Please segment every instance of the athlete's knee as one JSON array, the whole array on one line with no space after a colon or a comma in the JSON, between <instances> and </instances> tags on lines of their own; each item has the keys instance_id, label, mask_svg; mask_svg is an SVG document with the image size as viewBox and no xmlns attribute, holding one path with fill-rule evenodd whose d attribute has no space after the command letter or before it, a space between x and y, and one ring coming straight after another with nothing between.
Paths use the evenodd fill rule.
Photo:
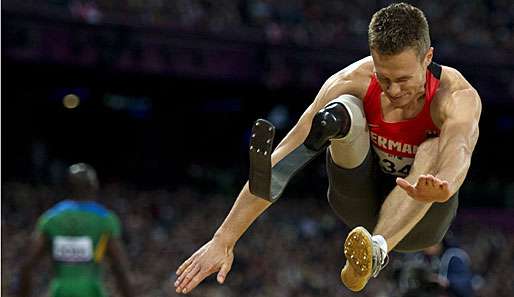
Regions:
<instances>
[{"instance_id":1,"label":"athlete's knee","mask_svg":"<svg viewBox=\"0 0 514 297\"><path fill-rule=\"evenodd\" d=\"M309 149L318 151L328 146L331 139L344 137L347 134L351 124L350 117L348 110L342 103L332 101L322 109L314 116L309 134L304 143Z\"/></svg>"},{"instance_id":2,"label":"athlete's knee","mask_svg":"<svg viewBox=\"0 0 514 297\"><path fill-rule=\"evenodd\" d=\"M441 228L437 228L432 235L433 236L429 236L426 245L427 247L432 246L438 243L442 242L447 232L448 228L444 228L440 227Z\"/></svg>"},{"instance_id":3,"label":"athlete's knee","mask_svg":"<svg viewBox=\"0 0 514 297\"><path fill-rule=\"evenodd\" d=\"M330 144L330 152L334 161L338 166L350 169L359 166L365 158L369 149L369 136L362 101L358 98L351 95L345 94L331 101L321 110L317 113L313 119L310 132L304 143L306 147L312 150L318 151L325 148Z\"/></svg>"},{"instance_id":4,"label":"athlete's knee","mask_svg":"<svg viewBox=\"0 0 514 297\"><path fill-rule=\"evenodd\" d=\"M354 168L362 164L369 150L370 146L369 134L362 101L357 97L350 95L343 95L331 101L332 102L345 107L348 113L349 123L346 134L338 138L334 138L330 140L330 152L334 163L343 168L350 169Z\"/></svg>"},{"instance_id":5,"label":"athlete's knee","mask_svg":"<svg viewBox=\"0 0 514 297\"><path fill-rule=\"evenodd\" d=\"M448 227L440 225L441 226L436 226L432 232L424 236L425 240L422 242L421 246L423 249L432 246L441 242L444 238L448 230Z\"/></svg>"}]
</instances>

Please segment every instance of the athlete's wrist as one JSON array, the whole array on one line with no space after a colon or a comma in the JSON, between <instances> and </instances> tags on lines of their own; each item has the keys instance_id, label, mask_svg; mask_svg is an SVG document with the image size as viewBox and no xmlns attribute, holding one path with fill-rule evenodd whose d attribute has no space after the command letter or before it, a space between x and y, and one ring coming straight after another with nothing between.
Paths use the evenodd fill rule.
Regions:
<instances>
[{"instance_id":1,"label":"athlete's wrist","mask_svg":"<svg viewBox=\"0 0 514 297\"><path fill-rule=\"evenodd\" d=\"M233 249L237 240L236 240L226 232L221 231L223 230L218 230L214 235L212 239L212 241L226 248Z\"/></svg>"}]
</instances>

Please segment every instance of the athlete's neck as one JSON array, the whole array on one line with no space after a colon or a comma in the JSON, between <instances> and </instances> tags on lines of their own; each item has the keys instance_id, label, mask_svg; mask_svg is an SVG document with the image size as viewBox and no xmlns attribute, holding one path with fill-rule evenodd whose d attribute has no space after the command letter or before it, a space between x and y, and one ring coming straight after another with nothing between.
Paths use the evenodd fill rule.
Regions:
<instances>
[{"instance_id":1,"label":"athlete's neck","mask_svg":"<svg viewBox=\"0 0 514 297\"><path fill-rule=\"evenodd\" d=\"M402 106L394 106L390 101L383 97L382 98L382 112L384 120L393 122L415 118L422 110L425 102L425 98L424 93L421 93L413 100L406 104Z\"/></svg>"}]
</instances>

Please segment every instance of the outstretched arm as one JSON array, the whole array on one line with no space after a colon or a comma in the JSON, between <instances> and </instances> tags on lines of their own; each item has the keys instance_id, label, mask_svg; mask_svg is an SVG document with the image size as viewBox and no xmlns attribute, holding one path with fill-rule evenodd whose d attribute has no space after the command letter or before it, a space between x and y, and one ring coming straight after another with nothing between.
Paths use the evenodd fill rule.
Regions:
<instances>
[{"instance_id":1,"label":"outstretched arm","mask_svg":"<svg viewBox=\"0 0 514 297\"><path fill-rule=\"evenodd\" d=\"M20 273L19 287L18 296L23 297L27 297L31 295L32 284L31 279L32 270L35 265L42 259L45 253L46 249L46 239L44 235L39 232L35 232L34 236L29 245L28 256L21 266Z\"/></svg>"},{"instance_id":2,"label":"outstretched arm","mask_svg":"<svg viewBox=\"0 0 514 297\"><path fill-rule=\"evenodd\" d=\"M243 188L228 215L215 234L212 240L207 243L196 252L179 267L176 272L178 277L175 283L176 292L183 293L188 293L208 276L218 271L217 279L219 283L223 283L231 267L233 260L233 249L237 241L258 216L272 204L250 193L248 183ZM368 58L355 63L344 69L327 80L320 90L315 100L307 109L294 127L280 143L272 154L271 160L274 165L303 143L309 133L314 116L326 103L342 94L351 94L361 97L361 87L368 84L368 80L362 79L364 70L355 70L367 62Z\"/></svg>"},{"instance_id":3,"label":"outstretched arm","mask_svg":"<svg viewBox=\"0 0 514 297\"><path fill-rule=\"evenodd\" d=\"M396 183L409 194L414 199L425 202L446 202L452 195L456 193L462 184L470 166L472 153L478 140L479 130L478 124L481 112L481 104L479 95L473 88L467 87L453 92L443 109L444 118L439 139L438 157L434 169L435 175L421 175L416 184L411 184L404 179L399 178Z\"/></svg>"},{"instance_id":4,"label":"outstretched arm","mask_svg":"<svg viewBox=\"0 0 514 297\"><path fill-rule=\"evenodd\" d=\"M176 292L181 293L188 293L193 289L208 276L218 271L217 281L222 284L231 268L233 260L233 249L237 241L261 213L265 211L272 203L260 198L250 193L248 183L246 183L235 202L232 208L222 224L213 236L212 240L198 250L177 269L176 273L178 277L175 282ZM312 104L303 115L297 124L281 142L272 154L271 162L274 165L302 143L305 139L310 129L310 124L315 113L316 105Z\"/></svg>"}]
</instances>

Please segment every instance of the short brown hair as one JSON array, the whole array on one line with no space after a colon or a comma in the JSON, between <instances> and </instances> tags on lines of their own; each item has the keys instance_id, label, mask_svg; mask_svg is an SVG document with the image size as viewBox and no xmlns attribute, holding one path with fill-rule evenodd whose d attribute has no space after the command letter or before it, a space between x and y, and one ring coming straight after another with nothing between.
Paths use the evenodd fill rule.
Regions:
<instances>
[{"instance_id":1,"label":"short brown hair","mask_svg":"<svg viewBox=\"0 0 514 297\"><path fill-rule=\"evenodd\" d=\"M374 14L369 25L368 32L368 42L371 49L378 51L378 53L388 55L394 55L399 53L408 48L412 48L416 50L418 56L420 57L426 53L430 46L430 37L428 24L424 14L421 10L409 4L403 3L395 3L381 9Z\"/></svg>"}]
</instances>

